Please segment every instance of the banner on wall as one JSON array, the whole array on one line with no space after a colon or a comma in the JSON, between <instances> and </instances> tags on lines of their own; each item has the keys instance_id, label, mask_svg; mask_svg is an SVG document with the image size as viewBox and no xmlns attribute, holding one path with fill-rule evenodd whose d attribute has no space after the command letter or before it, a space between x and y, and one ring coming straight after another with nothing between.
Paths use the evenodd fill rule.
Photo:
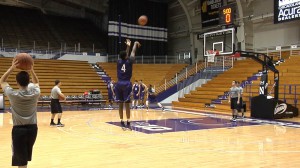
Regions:
<instances>
[{"instance_id":1,"label":"banner on wall","mask_svg":"<svg viewBox=\"0 0 300 168\"><path fill-rule=\"evenodd\" d=\"M296 20L300 19L300 0L274 0L274 23L278 23L285 22L289 21Z\"/></svg>"},{"instance_id":2,"label":"banner on wall","mask_svg":"<svg viewBox=\"0 0 300 168\"><path fill-rule=\"evenodd\" d=\"M221 0L201 0L201 13L202 23L202 27L214 26L219 24L219 7L220 9L223 5L223 1Z\"/></svg>"},{"instance_id":3,"label":"banner on wall","mask_svg":"<svg viewBox=\"0 0 300 168\"><path fill-rule=\"evenodd\" d=\"M128 38L133 42L138 41L143 45L137 51L136 55L166 55L167 53L168 32L167 25L167 15L168 7L167 3L159 2L160 1L155 2L147 0L109 0L108 28L108 47L107 52L111 55L118 54L120 50L125 50L124 40ZM138 18L142 15L146 15L148 17L148 21L146 25L142 26L137 23Z\"/></svg>"}]
</instances>

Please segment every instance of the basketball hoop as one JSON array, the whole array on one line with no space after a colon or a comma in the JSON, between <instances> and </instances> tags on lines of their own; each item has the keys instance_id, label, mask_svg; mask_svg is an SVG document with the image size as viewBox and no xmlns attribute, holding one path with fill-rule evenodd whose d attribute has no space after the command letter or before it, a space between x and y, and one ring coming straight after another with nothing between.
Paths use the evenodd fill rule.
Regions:
<instances>
[{"instance_id":1,"label":"basketball hoop","mask_svg":"<svg viewBox=\"0 0 300 168\"><path fill-rule=\"evenodd\" d=\"M232 57L239 58L241 56L240 52L236 52L236 53L232 55Z\"/></svg>"},{"instance_id":2,"label":"basketball hoop","mask_svg":"<svg viewBox=\"0 0 300 168\"><path fill-rule=\"evenodd\" d=\"M234 55L234 57L238 57L237 58L241 57L241 53L240 52L236 52Z\"/></svg>"},{"instance_id":3,"label":"basketball hoop","mask_svg":"<svg viewBox=\"0 0 300 168\"><path fill-rule=\"evenodd\" d=\"M217 52L213 50L208 50L207 52L206 50L207 58L207 62L214 62L214 57L216 56Z\"/></svg>"}]
</instances>

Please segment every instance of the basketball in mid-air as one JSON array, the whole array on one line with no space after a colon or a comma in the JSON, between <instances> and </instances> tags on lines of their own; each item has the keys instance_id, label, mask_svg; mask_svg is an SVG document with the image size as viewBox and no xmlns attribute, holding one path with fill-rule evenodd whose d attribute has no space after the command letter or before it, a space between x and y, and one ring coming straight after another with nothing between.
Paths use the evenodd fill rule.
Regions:
<instances>
[{"instance_id":1,"label":"basketball in mid-air","mask_svg":"<svg viewBox=\"0 0 300 168\"><path fill-rule=\"evenodd\" d=\"M148 17L145 15L143 15L139 17L138 20L138 24L142 26L145 26L146 25L148 21Z\"/></svg>"},{"instance_id":2,"label":"basketball in mid-air","mask_svg":"<svg viewBox=\"0 0 300 168\"><path fill-rule=\"evenodd\" d=\"M29 54L25 53L21 53L17 54L15 58L18 62L18 66L16 68L23 70L30 70L34 62L32 57Z\"/></svg>"}]
</instances>

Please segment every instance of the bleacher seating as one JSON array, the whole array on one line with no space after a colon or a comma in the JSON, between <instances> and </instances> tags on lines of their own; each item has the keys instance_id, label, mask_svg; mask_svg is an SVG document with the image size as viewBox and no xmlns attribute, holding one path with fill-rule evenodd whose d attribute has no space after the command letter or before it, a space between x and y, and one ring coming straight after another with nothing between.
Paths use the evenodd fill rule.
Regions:
<instances>
[{"instance_id":1,"label":"bleacher seating","mask_svg":"<svg viewBox=\"0 0 300 168\"><path fill-rule=\"evenodd\" d=\"M286 61L275 68L279 70L280 74L279 75L279 99L283 100L285 99L287 103L294 105L296 100L299 100L300 95L296 93L299 88L300 90L300 69L299 71L300 57L298 56L292 56L287 59L284 60ZM250 98L254 96L258 95L258 89L259 81L254 81L253 86L250 91L250 87L246 88L249 90L247 94L245 92L244 97L247 103L249 103ZM274 83L273 74L272 72L269 72L269 76L268 81L269 85L272 85ZM299 101L296 104L298 108L300 107L299 102Z\"/></svg>"},{"instance_id":2,"label":"bleacher seating","mask_svg":"<svg viewBox=\"0 0 300 168\"><path fill-rule=\"evenodd\" d=\"M80 52L92 52L94 43L95 52L104 52L104 46L101 41L105 41L105 37L93 23L85 19L46 15L39 11L40 10L5 6L0 5L0 36L3 40L4 44L3 48L24 49L32 50L35 42L35 50L42 50L44 51L48 49L48 41L49 43L49 52L62 49L65 51L65 42L66 44L66 51L73 52L76 44L78 48L78 43L80 43Z\"/></svg>"},{"instance_id":3,"label":"bleacher seating","mask_svg":"<svg viewBox=\"0 0 300 168\"><path fill-rule=\"evenodd\" d=\"M96 89L100 91L104 99L107 99L107 92L106 83L100 79L97 74L88 62L82 61L77 61L55 60L47 60L39 59L35 61L35 71L38 77L40 82L41 92L41 98L47 98L50 94L51 90L54 85L54 81L57 79L61 80L62 84L61 89L63 93L67 96L82 96L84 92ZM0 73L2 76L11 64L13 58L0 58L0 64L1 68ZM14 80L15 74L19 71L17 70L9 77L8 81L12 87L17 89L17 85L15 79ZM6 99L7 103L8 105L8 99Z\"/></svg>"},{"instance_id":4,"label":"bleacher seating","mask_svg":"<svg viewBox=\"0 0 300 168\"><path fill-rule=\"evenodd\" d=\"M196 90L184 95L184 98L179 98L179 101L172 102L174 108L191 108L204 110L207 103L211 103L213 99L218 99L218 95L224 95L224 92L227 92L231 86L231 82L234 80L239 81L247 80L247 78L252 76L253 74L259 72L257 71L261 69L261 65L250 59L239 61L234 62L234 66L230 69L222 74L221 74L214 78L206 84L202 85L201 87L197 87ZM222 101L222 104L216 104L214 110L224 111L228 111L230 108L228 104L226 99L225 101Z\"/></svg>"},{"instance_id":5,"label":"bleacher seating","mask_svg":"<svg viewBox=\"0 0 300 168\"><path fill-rule=\"evenodd\" d=\"M218 99L218 95L224 95L224 92L228 91L230 87L232 80L242 81L246 79L261 70L261 65L249 59L247 60L235 62L234 67L223 74L219 75L211 81L201 87L198 87L195 91L191 91L191 94L186 94L184 98L179 98L179 101L173 101L173 107L178 108L191 108L203 110L207 109L205 106L206 103L211 103L213 99ZM286 59L285 63L280 64L280 66L276 66L280 73L279 99L284 100L288 103L294 105L296 101L298 109L300 104L296 100L300 98L300 96L295 89L294 85L299 85L296 89L300 89L300 72L298 66L300 62L300 57L295 56L288 59ZM253 96L257 96L259 92L259 85L260 79L254 81L251 85L246 86L244 89L243 99L249 110L250 101ZM221 100L221 104L214 104L214 108L210 109L211 110L230 112L230 108L228 100ZM273 73L269 71L269 85L274 83L273 77ZM289 84L294 84L290 88ZM269 86L269 90L272 87Z\"/></svg>"}]
</instances>

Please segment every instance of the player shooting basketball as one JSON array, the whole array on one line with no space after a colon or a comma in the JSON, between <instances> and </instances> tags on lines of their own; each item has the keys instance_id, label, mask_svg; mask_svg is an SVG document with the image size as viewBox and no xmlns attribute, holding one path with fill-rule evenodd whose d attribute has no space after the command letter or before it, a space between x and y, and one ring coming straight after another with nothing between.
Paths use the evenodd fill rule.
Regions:
<instances>
[{"instance_id":1,"label":"player shooting basketball","mask_svg":"<svg viewBox=\"0 0 300 168\"><path fill-rule=\"evenodd\" d=\"M16 77L16 81L19 88L18 90L14 90L7 82L9 75L18 67L19 63L16 59L14 59L12 65L5 73L1 78L0 81L2 89L5 94L9 99L11 107L13 126L11 136L12 134L12 149L13 153L12 160L12 166L16 166L26 168L28 163L32 158L32 152L35 142L37 135L38 130L37 123L37 104L40 93L39 81L35 73L32 64L31 66L31 70L27 70L31 73L33 85L29 86L30 78L30 74L26 71L21 71L17 73Z\"/></svg>"},{"instance_id":2,"label":"player shooting basketball","mask_svg":"<svg viewBox=\"0 0 300 168\"><path fill-rule=\"evenodd\" d=\"M118 80L115 87L116 100L119 104L119 113L121 121L121 125L124 129L125 128L125 124L123 120L123 106L125 103L127 122L127 128L130 128L130 107L129 102L130 104L130 98L132 90L132 85L130 81L132 76L132 68L135 58L135 54L137 47L141 46L139 42L135 42L131 53L129 58L129 53L131 42L128 38L125 43L127 46L126 51L121 51L119 55L120 55L121 60L120 58L117 62L117 76Z\"/></svg>"}]
</instances>

